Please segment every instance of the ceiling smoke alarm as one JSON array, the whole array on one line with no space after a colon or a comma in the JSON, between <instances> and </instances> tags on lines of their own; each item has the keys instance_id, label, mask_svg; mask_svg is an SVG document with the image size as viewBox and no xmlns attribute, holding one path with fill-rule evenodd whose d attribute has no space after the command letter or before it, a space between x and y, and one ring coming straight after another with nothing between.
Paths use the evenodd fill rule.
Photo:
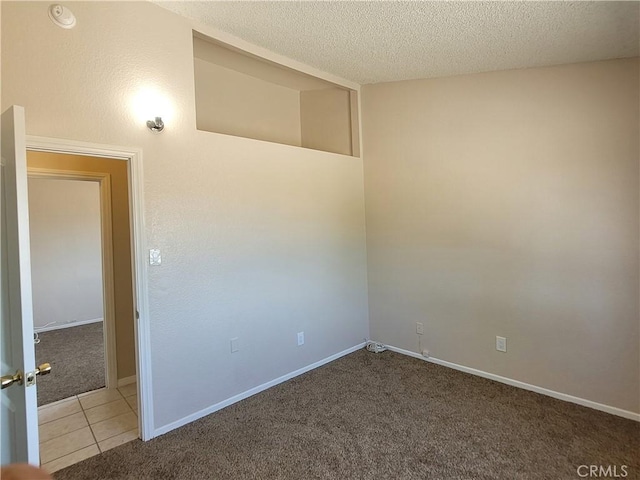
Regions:
<instances>
[{"instance_id":1,"label":"ceiling smoke alarm","mask_svg":"<svg viewBox=\"0 0 640 480\"><path fill-rule=\"evenodd\" d=\"M76 24L76 19L73 13L66 7L59 4L54 4L49 7L48 12L49 16L53 23L64 29L69 29L73 28Z\"/></svg>"}]
</instances>

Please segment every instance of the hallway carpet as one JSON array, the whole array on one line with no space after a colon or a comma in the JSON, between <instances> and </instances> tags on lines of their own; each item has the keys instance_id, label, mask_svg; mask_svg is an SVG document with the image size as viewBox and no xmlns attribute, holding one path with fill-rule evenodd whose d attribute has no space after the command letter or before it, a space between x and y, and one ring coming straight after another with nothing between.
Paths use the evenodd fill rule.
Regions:
<instances>
[{"instance_id":1,"label":"hallway carpet","mask_svg":"<svg viewBox=\"0 0 640 480\"><path fill-rule=\"evenodd\" d=\"M105 387L105 376L103 322L89 324L39 333L40 343L35 345L37 366L48 361L52 367L51 373L45 376L38 377L37 388L38 406L44 405L82 393Z\"/></svg>"},{"instance_id":2,"label":"hallway carpet","mask_svg":"<svg viewBox=\"0 0 640 480\"><path fill-rule=\"evenodd\" d=\"M635 422L390 352L375 354L361 350L148 442L133 441L55 473L55 480L94 479L293 479L474 479L579 479L577 468L581 465L626 466L627 479L639 477L640 424Z\"/></svg>"}]
</instances>

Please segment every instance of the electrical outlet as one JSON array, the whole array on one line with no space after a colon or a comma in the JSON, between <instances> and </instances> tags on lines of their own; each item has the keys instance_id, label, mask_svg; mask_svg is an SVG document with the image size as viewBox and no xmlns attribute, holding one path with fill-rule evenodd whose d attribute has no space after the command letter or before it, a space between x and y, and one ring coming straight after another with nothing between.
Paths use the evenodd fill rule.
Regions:
<instances>
[{"instance_id":1,"label":"electrical outlet","mask_svg":"<svg viewBox=\"0 0 640 480\"><path fill-rule=\"evenodd\" d=\"M506 337L496 336L496 350L503 352L507 352L507 341Z\"/></svg>"},{"instance_id":2,"label":"electrical outlet","mask_svg":"<svg viewBox=\"0 0 640 480\"><path fill-rule=\"evenodd\" d=\"M422 356L426 358L429 358L430 356L429 351L428 349L424 349L422 352Z\"/></svg>"},{"instance_id":3,"label":"electrical outlet","mask_svg":"<svg viewBox=\"0 0 640 480\"><path fill-rule=\"evenodd\" d=\"M236 337L230 340L231 353L234 353L239 351L239 339L240 338Z\"/></svg>"},{"instance_id":4,"label":"electrical outlet","mask_svg":"<svg viewBox=\"0 0 640 480\"><path fill-rule=\"evenodd\" d=\"M297 335L297 345L299 346L303 345L305 341L304 338L304 332L298 332Z\"/></svg>"},{"instance_id":5,"label":"electrical outlet","mask_svg":"<svg viewBox=\"0 0 640 480\"><path fill-rule=\"evenodd\" d=\"M416 333L420 335L422 335L424 332L424 327L423 323L419 322L417 322L416 325Z\"/></svg>"}]
</instances>

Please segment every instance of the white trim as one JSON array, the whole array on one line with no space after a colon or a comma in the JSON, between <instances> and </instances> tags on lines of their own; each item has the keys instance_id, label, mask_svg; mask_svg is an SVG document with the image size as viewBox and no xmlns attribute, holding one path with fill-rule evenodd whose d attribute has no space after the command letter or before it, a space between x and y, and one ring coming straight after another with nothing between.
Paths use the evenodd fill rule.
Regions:
<instances>
[{"instance_id":1,"label":"white trim","mask_svg":"<svg viewBox=\"0 0 640 480\"><path fill-rule=\"evenodd\" d=\"M144 187L142 169L142 150L138 148L123 147L70 140L35 136L27 136L27 148L31 150L91 156L128 161L132 246L132 268L134 279L135 299L134 304L137 308L138 318L134 325L136 349L138 388L139 433L142 440L150 440L154 435L150 340L148 286L146 259L144 252L146 242L144 218Z\"/></svg>"},{"instance_id":2,"label":"white trim","mask_svg":"<svg viewBox=\"0 0 640 480\"><path fill-rule=\"evenodd\" d=\"M71 140L46 137L27 135L27 149L30 150L57 153L63 153L75 155L82 155L113 159L129 160L135 156L141 157L142 153L141 149L115 146Z\"/></svg>"},{"instance_id":3,"label":"white trim","mask_svg":"<svg viewBox=\"0 0 640 480\"><path fill-rule=\"evenodd\" d=\"M131 376L120 379L119 378L117 382L117 386L118 388L131 384L136 383L136 375Z\"/></svg>"},{"instance_id":4,"label":"white trim","mask_svg":"<svg viewBox=\"0 0 640 480\"><path fill-rule=\"evenodd\" d=\"M446 367L516 387L565 401L636 421L640 421L640 413L637 413L611 406L563 393L541 387L476 369L431 357L425 357L418 353L384 344L388 350Z\"/></svg>"},{"instance_id":5,"label":"white trim","mask_svg":"<svg viewBox=\"0 0 640 480\"><path fill-rule=\"evenodd\" d=\"M364 342L340 352L277 378L217 403L197 412L159 428L155 430L154 436L158 436L185 425L222 409L277 385L335 360L339 358L354 352L364 347L366 343Z\"/></svg>"},{"instance_id":6,"label":"white trim","mask_svg":"<svg viewBox=\"0 0 640 480\"><path fill-rule=\"evenodd\" d=\"M132 249L134 253L133 266L136 300L135 322L136 352L137 363L136 368L138 397L139 427L140 438L144 441L154 438L154 428L153 397L151 367L151 351L148 284L148 279L144 214L144 184L142 164L142 150L132 156L129 165L131 212L133 221L132 230Z\"/></svg>"},{"instance_id":7,"label":"white trim","mask_svg":"<svg viewBox=\"0 0 640 480\"><path fill-rule=\"evenodd\" d=\"M94 319L85 320L77 321L72 321L57 325L53 325L44 327L35 327L33 332L40 333L63 329L95 323L103 322L104 318L98 318Z\"/></svg>"}]
</instances>

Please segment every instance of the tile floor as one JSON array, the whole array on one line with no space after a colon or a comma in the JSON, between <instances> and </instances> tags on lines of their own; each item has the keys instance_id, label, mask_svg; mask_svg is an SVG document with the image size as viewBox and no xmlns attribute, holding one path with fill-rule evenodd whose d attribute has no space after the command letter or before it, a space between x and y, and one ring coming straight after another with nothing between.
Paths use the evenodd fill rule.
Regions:
<instances>
[{"instance_id":1,"label":"tile floor","mask_svg":"<svg viewBox=\"0 0 640 480\"><path fill-rule=\"evenodd\" d=\"M117 389L102 389L86 393L43 406L38 409L41 467L51 473L122 444L138 438L137 401L136 384L131 384Z\"/></svg>"}]
</instances>

